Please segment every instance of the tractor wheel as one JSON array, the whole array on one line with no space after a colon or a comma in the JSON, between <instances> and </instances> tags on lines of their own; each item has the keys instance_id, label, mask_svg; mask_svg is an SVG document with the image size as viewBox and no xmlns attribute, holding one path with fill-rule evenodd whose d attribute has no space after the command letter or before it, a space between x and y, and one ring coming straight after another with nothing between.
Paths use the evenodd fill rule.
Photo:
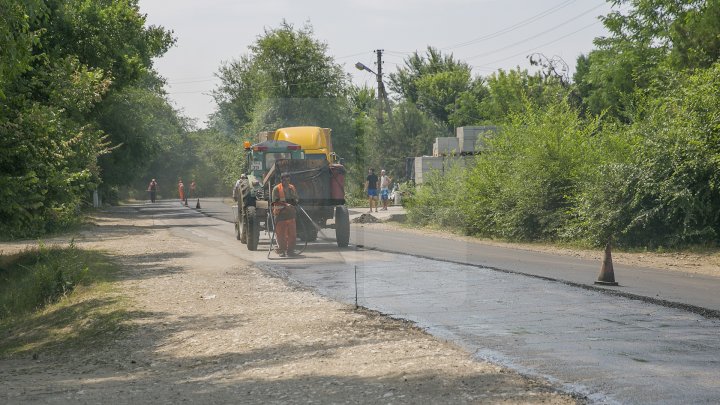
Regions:
<instances>
[{"instance_id":1,"label":"tractor wheel","mask_svg":"<svg viewBox=\"0 0 720 405\"><path fill-rule=\"evenodd\" d=\"M318 232L312 223L306 218L299 220L300 227L298 235L302 241L312 242L317 240Z\"/></svg>"},{"instance_id":2,"label":"tractor wheel","mask_svg":"<svg viewBox=\"0 0 720 405\"><path fill-rule=\"evenodd\" d=\"M337 206L335 210L335 224L336 238L338 247L346 247L349 245L350 231L350 227L349 212L346 206Z\"/></svg>"},{"instance_id":3,"label":"tractor wheel","mask_svg":"<svg viewBox=\"0 0 720 405\"><path fill-rule=\"evenodd\" d=\"M266 223L266 230L270 233L272 233L274 229L274 219L270 216L272 215L271 210L268 210L267 213L266 220L265 225Z\"/></svg>"},{"instance_id":4,"label":"tractor wheel","mask_svg":"<svg viewBox=\"0 0 720 405\"><path fill-rule=\"evenodd\" d=\"M237 216L238 219L236 225L236 237L241 243L246 244L247 242L247 225L245 219L244 221L244 216L240 207L238 207L238 211Z\"/></svg>"},{"instance_id":5,"label":"tractor wheel","mask_svg":"<svg viewBox=\"0 0 720 405\"><path fill-rule=\"evenodd\" d=\"M246 229L247 246L249 251L256 251L258 247L260 229L259 228L259 224L257 220L255 207L247 207L247 211L246 218L247 222Z\"/></svg>"}]
</instances>

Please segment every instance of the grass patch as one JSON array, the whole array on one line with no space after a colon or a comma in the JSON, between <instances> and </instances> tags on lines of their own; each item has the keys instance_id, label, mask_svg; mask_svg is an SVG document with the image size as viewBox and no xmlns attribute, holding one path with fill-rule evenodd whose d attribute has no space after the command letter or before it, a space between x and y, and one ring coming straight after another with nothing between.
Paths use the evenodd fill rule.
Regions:
<instances>
[{"instance_id":1,"label":"grass patch","mask_svg":"<svg viewBox=\"0 0 720 405\"><path fill-rule=\"evenodd\" d=\"M128 318L127 304L111 282L115 279L118 268L109 257L97 251L81 250L71 243L68 247L54 246L44 246L9 256L0 256L0 357L28 353L35 355L40 351L58 348L97 346L123 329L123 320Z\"/></svg>"}]
</instances>

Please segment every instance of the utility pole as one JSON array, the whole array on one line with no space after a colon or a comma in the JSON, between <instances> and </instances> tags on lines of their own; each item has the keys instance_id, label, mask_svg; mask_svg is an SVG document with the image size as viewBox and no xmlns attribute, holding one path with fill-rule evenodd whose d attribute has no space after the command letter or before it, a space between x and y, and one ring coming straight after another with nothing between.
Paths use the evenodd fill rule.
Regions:
<instances>
[{"instance_id":1,"label":"utility pole","mask_svg":"<svg viewBox=\"0 0 720 405\"><path fill-rule=\"evenodd\" d=\"M377 57L377 72L376 76L378 85L378 118L377 118L380 128L382 128L383 122L383 113L384 91L384 86L382 78L382 54L384 50L380 49L375 50Z\"/></svg>"},{"instance_id":2,"label":"utility pole","mask_svg":"<svg viewBox=\"0 0 720 405\"><path fill-rule=\"evenodd\" d=\"M377 55L377 73L372 70L359 61L354 66L359 70L365 70L375 75L378 83L378 111L377 119L379 128L382 128L384 119L383 116L383 107L387 111L390 122L392 122L392 110L385 89L382 74L382 55L383 51L382 49L374 50Z\"/></svg>"},{"instance_id":3,"label":"utility pole","mask_svg":"<svg viewBox=\"0 0 720 405\"><path fill-rule=\"evenodd\" d=\"M392 109L390 105L384 85L382 74L382 54L384 50L380 49L374 51L377 53L377 71L376 75L378 84L378 122L381 127L383 123L383 110L384 108L387 112L389 120L392 122Z\"/></svg>"}]
</instances>

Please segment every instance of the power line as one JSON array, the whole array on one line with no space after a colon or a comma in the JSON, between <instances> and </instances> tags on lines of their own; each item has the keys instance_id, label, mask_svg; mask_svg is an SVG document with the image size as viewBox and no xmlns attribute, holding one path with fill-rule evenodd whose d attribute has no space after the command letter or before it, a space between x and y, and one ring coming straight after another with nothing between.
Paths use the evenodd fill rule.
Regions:
<instances>
[{"instance_id":1,"label":"power line","mask_svg":"<svg viewBox=\"0 0 720 405\"><path fill-rule=\"evenodd\" d=\"M479 42L494 38L496 37L515 30L538 20L546 16L575 2L577 0L567 0L530 18L521 21L513 25L490 34L485 35L471 40L441 48L441 50L448 50L466 46Z\"/></svg>"},{"instance_id":2,"label":"power line","mask_svg":"<svg viewBox=\"0 0 720 405\"><path fill-rule=\"evenodd\" d=\"M522 44L538 37L544 35L570 23L587 14L599 8L604 6L604 4L600 4L582 13L551 28L519 41L512 44L503 46L502 48L498 48L494 50L479 54L475 55L465 58L466 59L472 59L477 57L486 56L495 53L500 52L512 47Z\"/></svg>"},{"instance_id":3,"label":"power line","mask_svg":"<svg viewBox=\"0 0 720 405\"><path fill-rule=\"evenodd\" d=\"M367 52L362 52L344 56L338 57L333 58L336 60L342 59L345 59L353 57L365 55L372 52L368 51L365 51Z\"/></svg>"},{"instance_id":4,"label":"power line","mask_svg":"<svg viewBox=\"0 0 720 405\"><path fill-rule=\"evenodd\" d=\"M409 51L395 51L387 50L384 52L398 56L403 56L415 53L418 50L407 52Z\"/></svg>"},{"instance_id":5,"label":"power line","mask_svg":"<svg viewBox=\"0 0 720 405\"><path fill-rule=\"evenodd\" d=\"M206 92L211 91L212 90L202 90L198 91L190 91L172 92L168 92L166 93L170 95L177 94L198 94L211 95Z\"/></svg>"},{"instance_id":6,"label":"power line","mask_svg":"<svg viewBox=\"0 0 720 405\"><path fill-rule=\"evenodd\" d=\"M493 65L497 63L502 62L515 57L520 56L526 55L531 52L537 51L539 47L540 48L554 43L571 36L579 32L596 25L600 23L599 21L585 26L577 30L548 42L545 43L517 54L512 55L505 58L496 60L488 63L488 65Z\"/></svg>"},{"instance_id":7,"label":"power line","mask_svg":"<svg viewBox=\"0 0 720 405\"><path fill-rule=\"evenodd\" d=\"M216 77L212 78L194 80L178 81L167 82L168 85L173 86L171 85L182 84L188 84L213 81L220 79Z\"/></svg>"}]
</instances>

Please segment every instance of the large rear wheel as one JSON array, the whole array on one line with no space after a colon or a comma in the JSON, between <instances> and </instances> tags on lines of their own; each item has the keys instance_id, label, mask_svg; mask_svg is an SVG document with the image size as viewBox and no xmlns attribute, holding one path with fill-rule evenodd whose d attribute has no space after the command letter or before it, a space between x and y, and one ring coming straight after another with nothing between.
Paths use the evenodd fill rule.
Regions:
<instances>
[{"instance_id":1,"label":"large rear wheel","mask_svg":"<svg viewBox=\"0 0 720 405\"><path fill-rule=\"evenodd\" d=\"M260 231L258 221L256 215L256 207L247 207L246 224L246 232L247 244L248 250L256 251L258 246L259 238Z\"/></svg>"},{"instance_id":2,"label":"large rear wheel","mask_svg":"<svg viewBox=\"0 0 720 405\"><path fill-rule=\"evenodd\" d=\"M312 242L317 240L318 231L314 225L309 219L301 217L298 221L300 227L298 234L301 240L308 242Z\"/></svg>"},{"instance_id":3,"label":"large rear wheel","mask_svg":"<svg viewBox=\"0 0 720 405\"><path fill-rule=\"evenodd\" d=\"M241 236L240 227L240 223L239 219L237 220L236 221L234 225L236 239L242 241Z\"/></svg>"},{"instance_id":4,"label":"large rear wheel","mask_svg":"<svg viewBox=\"0 0 720 405\"><path fill-rule=\"evenodd\" d=\"M335 209L335 224L336 238L338 247L347 247L349 244L350 231L350 227L349 212L346 206L337 206Z\"/></svg>"},{"instance_id":5,"label":"large rear wheel","mask_svg":"<svg viewBox=\"0 0 720 405\"><path fill-rule=\"evenodd\" d=\"M241 207L238 207L237 218L238 218L236 224L235 228L236 232L236 238L242 242L240 243L247 244L247 227L244 218L243 212Z\"/></svg>"}]
</instances>

